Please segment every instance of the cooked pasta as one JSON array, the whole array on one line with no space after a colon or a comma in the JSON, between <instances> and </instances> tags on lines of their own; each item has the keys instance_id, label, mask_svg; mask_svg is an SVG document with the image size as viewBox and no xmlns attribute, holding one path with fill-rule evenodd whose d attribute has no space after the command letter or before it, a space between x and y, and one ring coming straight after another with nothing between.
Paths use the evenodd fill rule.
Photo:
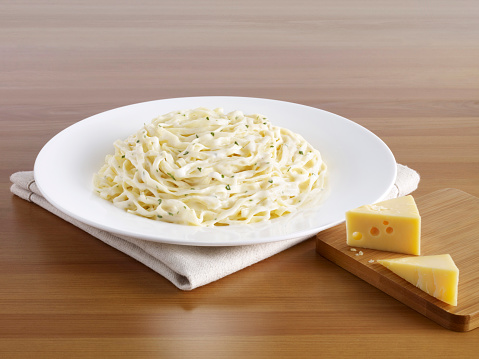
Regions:
<instances>
[{"instance_id":1,"label":"cooked pasta","mask_svg":"<svg viewBox=\"0 0 479 359\"><path fill-rule=\"evenodd\" d=\"M134 214L156 220L180 224L203 226L242 224L264 221L297 211L298 207L320 196L325 184L326 167L318 150L314 149L303 137L284 128L273 126L267 118L261 115L245 115L240 111L234 111L227 114L221 109L199 109L176 111L158 117L124 140L114 142L115 154L106 156L104 165L94 177L94 187L101 197L112 202L115 206Z\"/></svg>"}]
</instances>

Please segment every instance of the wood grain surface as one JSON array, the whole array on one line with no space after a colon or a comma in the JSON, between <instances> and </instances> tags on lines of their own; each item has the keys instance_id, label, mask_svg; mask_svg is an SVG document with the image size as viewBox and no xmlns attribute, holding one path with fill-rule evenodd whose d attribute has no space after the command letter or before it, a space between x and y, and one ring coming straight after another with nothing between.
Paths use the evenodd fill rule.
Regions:
<instances>
[{"instance_id":1,"label":"wood grain surface","mask_svg":"<svg viewBox=\"0 0 479 359\"><path fill-rule=\"evenodd\" d=\"M0 214L2 227L0 245L0 358L100 358L199 357L212 358L424 357L473 358L479 348L479 329L464 333L451 332L318 255L312 239L260 263L192 292L182 292L146 267L38 207L10 195L9 175L18 170L31 170L39 150L54 134L90 115L123 105L162 98L208 95L264 97L310 105L342 115L370 129L386 142L399 162L415 169L422 175L417 197L450 186L479 197L479 2L472 0L422 2L409 0L398 2L368 1L260 1L180 1L128 0L16 1L0 0Z\"/></svg>"},{"instance_id":2,"label":"wood grain surface","mask_svg":"<svg viewBox=\"0 0 479 359\"><path fill-rule=\"evenodd\" d=\"M404 258L408 255L364 248L354 248L346 244L346 224L342 224L316 235L316 251L324 257L333 262L448 329L461 332L476 329L479 325L479 262L477 258L479 251L479 242L476 237L479 232L479 198L456 189L447 188L416 198L421 217L421 256L450 254L459 271L458 301L457 306L452 306L437 299L411 284L377 262L378 260Z\"/></svg>"}]
</instances>

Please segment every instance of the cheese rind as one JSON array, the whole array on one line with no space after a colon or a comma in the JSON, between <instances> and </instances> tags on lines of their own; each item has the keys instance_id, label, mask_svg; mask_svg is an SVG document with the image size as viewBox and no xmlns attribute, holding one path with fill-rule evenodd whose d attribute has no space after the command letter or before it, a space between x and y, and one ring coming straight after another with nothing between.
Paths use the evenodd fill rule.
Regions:
<instances>
[{"instance_id":1,"label":"cheese rind","mask_svg":"<svg viewBox=\"0 0 479 359\"><path fill-rule=\"evenodd\" d=\"M413 197L409 195L374 204L362 206L346 212L347 244L351 246L381 250L407 254L420 255L421 218Z\"/></svg>"},{"instance_id":2,"label":"cheese rind","mask_svg":"<svg viewBox=\"0 0 479 359\"><path fill-rule=\"evenodd\" d=\"M384 260L378 260L376 261L396 274L425 292L444 302L457 307L458 286L459 278L459 270L449 254L428 256L412 257Z\"/></svg>"}]
</instances>

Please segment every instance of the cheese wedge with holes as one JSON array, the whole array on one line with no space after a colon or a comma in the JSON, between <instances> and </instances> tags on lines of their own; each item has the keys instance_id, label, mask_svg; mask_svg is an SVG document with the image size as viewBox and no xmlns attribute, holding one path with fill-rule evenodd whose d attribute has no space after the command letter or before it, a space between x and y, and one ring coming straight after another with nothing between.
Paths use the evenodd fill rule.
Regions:
<instances>
[{"instance_id":1,"label":"cheese wedge with holes","mask_svg":"<svg viewBox=\"0 0 479 359\"><path fill-rule=\"evenodd\" d=\"M458 286L459 278L459 270L449 254L413 257L384 260L378 260L376 261L396 274L425 292L444 302L457 307Z\"/></svg>"},{"instance_id":2,"label":"cheese wedge with holes","mask_svg":"<svg viewBox=\"0 0 479 359\"><path fill-rule=\"evenodd\" d=\"M413 197L409 195L388 200L371 205L362 206L346 212L347 244L351 246L408 254L420 255L421 218Z\"/></svg>"}]
</instances>

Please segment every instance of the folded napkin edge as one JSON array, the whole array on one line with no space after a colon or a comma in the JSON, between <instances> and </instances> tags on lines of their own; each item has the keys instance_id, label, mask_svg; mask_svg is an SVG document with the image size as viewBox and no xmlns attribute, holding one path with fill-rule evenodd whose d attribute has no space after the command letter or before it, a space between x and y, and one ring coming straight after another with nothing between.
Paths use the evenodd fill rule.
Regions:
<instances>
[{"instance_id":1,"label":"folded napkin edge","mask_svg":"<svg viewBox=\"0 0 479 359\"><path fill-rule=\"evenodd\" d=\"M185 246L156 243L146 243L139 246L120 237L107 232L96 234L91 232L86 224L78 221L78 224L66 218L63 212L57 214L58 210L43 197L35 184L33 171L20 171L11 175L10 180L14 183L11 187L12 193L23 199L37 204L63 219L80 228L89 234L138 261L164 277L181 290L191 290L222 278L261 261L285 250L303 241L286 240L292 242L279 244L275 241L261 248L261 244L246 246L242 246L246 251L240 250L239 254L231 251L231 247L227 247L222 251L211 256L209 251L202 247L197 251L184 251ZM418 173L406 166L398 164L398 173L394 186L397 191L394 196L400 196L401 189L412 192L417 189L420 178ZM398 187L399 172L411 175L412 183L405 187ZM217 268L220 260L227 262L225 267L232 266L229 268ZM236 257L241 254L241 258L231 258L231 254ZM257 251L246 247L256 247ZM112 242L107 239L112 236ZM162 261L158 258L166 259Z\"/></svg>"}]
</instances>

